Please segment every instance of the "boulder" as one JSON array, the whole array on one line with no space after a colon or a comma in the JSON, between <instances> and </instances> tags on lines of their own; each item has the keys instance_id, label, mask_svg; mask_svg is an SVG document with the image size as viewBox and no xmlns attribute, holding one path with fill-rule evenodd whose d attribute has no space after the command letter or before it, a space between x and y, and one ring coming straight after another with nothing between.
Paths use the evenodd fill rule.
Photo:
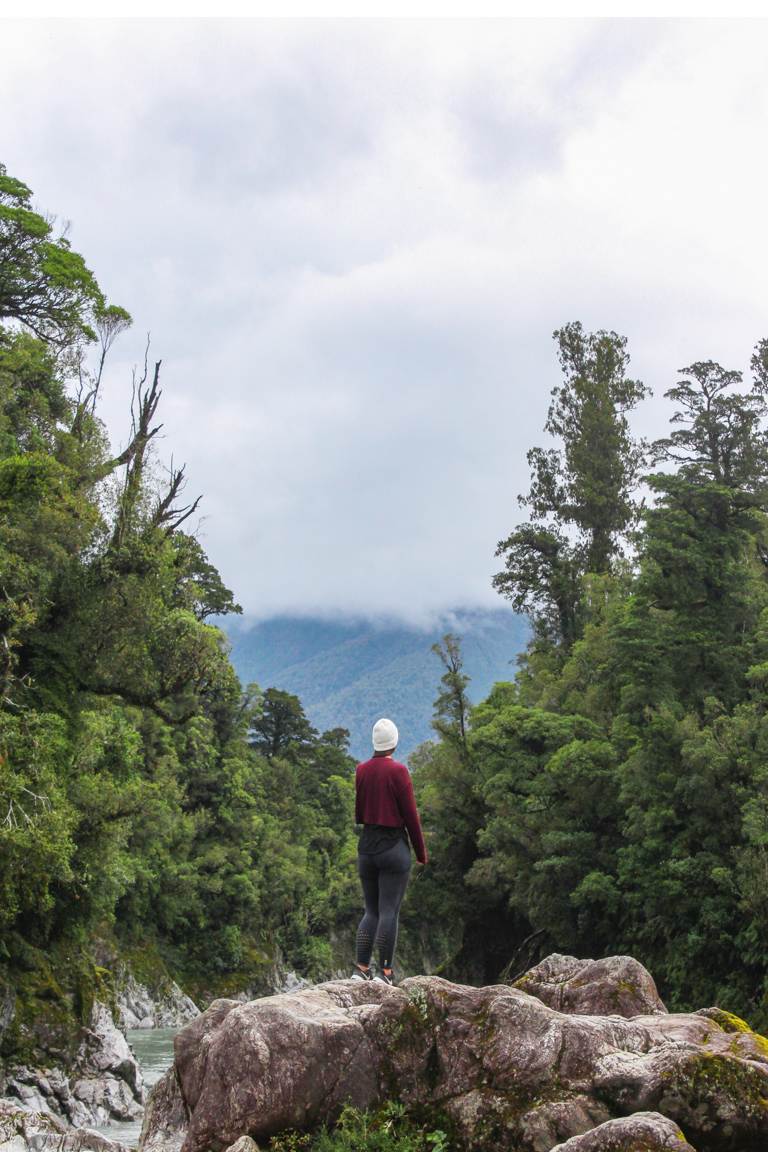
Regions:
<instances>
[{"instance_id":1,"label":"boulder","mask_svg":"<svg viewBox=\"0 0 768 1152\"><path fill-rule=\"evenodd\" d=\"M141 1071L124 1035L115 1024L110 1010L104 1003L94 1002L89 1028L84 1030L71 1083L71 1091L73 1098L87 1109L91 1123L103 1124L113 1120L131 1120L141 1115L145 1096Z\"/></svg>"},{"instance_id":2,"label":"boulder","mask_svg":"<svg viewBox=\"0 0 768 1152\"><path fill-rule=\"evenodd\" d=\"M621 955L598 960L582 959L554 953L524 974L514 985L561 1012L600 1016L618 1015L630 1018L635 1016L667 1012L650 973L634 957Z\"/></svg>"},{"instance_id":3,"label":"boulder","mask_svg":"<svg viewBox=\"0 0 768 1152\"><path fill-rule=\"evenodd\" d=\"M768 1145L768 1060L763 1040L750 1032L727 1032L711 1017L654 1011L631 1017L559 1012L521 989L502 985L483 988L463 987L436 977L415 977L397 987L342 980L245 1003L220 999L176 1036L174 1066L152 1095L139 1147L146 1150L174 1144L185 1152L223 1152L246 1135L261 1142L286 1129L306 1130L335 1120L346 1103L373 1109L395 1098L413 1113L451 1132L456 1143L472 1150L496 1145L522 1152L544 1152L624 1116L655 1111L682 1129L699 1152L764 1152Z\"/></svg>"},{"instance_id":4,"label":"boulder","mask_svg":"<svg viewBox=\"0 0 768 1152\"><path fill-rule=\"evenodd\" d=\"M557 1146L551 1152L696 1152L676 1124L658 1113L646 1112L623 1118L607 1121L586 1134L574 1137Z\"/></svg>"},{"instance_id":5,"label":"boulder","mask_svg":"<svg viewBox=\"0 0 768 1152\"><path fill-rule=\"evenodd\" d=\"M91 1123L106 1124L113 1120L127 1121L139 1117L142 1113L142 1107L124 1081L110 1075L92 1077L76 1080L72 1084L72 1097L86 1108Z\"/></svg>"}]
</instances>

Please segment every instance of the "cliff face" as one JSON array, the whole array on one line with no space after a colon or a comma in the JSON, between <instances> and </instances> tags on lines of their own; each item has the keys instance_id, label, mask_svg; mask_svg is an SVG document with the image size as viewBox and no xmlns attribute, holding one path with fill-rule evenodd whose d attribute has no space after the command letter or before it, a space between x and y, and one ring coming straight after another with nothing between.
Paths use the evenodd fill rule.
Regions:
<instances>
[{"instance_id":1,"label":"cliff face","mask_svg":"<svg viewBox=\"0 0 768 1152\"><path fill-rule=\"evenodd\" d=\"M115 1024L110 1006L94 1000L84 1025L60 1012L54 1029L46 1016L36 1021L34 1045L30 1044L28 1059L8 1059L0 1076L0 1096L25 1108L60 1118L74 1127L131 1119L141 1115L145 1097L140 1069L123 1034ZM17 1024L23 1038L26 1026L23 1020Z\"/></svg>"},{"instance_id":2,"label":"cliff face","mask_svg":"<svg viewBox=\"0 0 768 1152\"><path fill-rule=\"evenodd\" d=\"M525 1152L546 1152L569 1140L568 1152L637 1148L690 1147L702 1152L762 1152L768 1145L768 1043L723 1013L667 1014L649 975L629 957L585 963L553 956L528 974L527 987L465 987L434 977L414 977L395 987L342 980L246 1003L220 999L176 1036L175 1064L151 1096L142 1135L142 1150L179 1147L184 1152L220 1152L246 1135L260 1141L287 1129L309 1129L335 1120L345 1103L372 1110L393 1099L451 1132L456 1143L470 1150L497 1146ZM560 999L561 1011L543 1002L555 996Z\"/></svg>"},{"instance_id":3,"label":"cliff face","mask_svg":"<svg viewBox=\"0 0 768 1152\"><path fill-rule=\"evenodd\" d=\"M92 951L61 951L49 954L28 947L23 958L26 963L6 972L0 989L0 1096L11 1109L20 1108L59 1120L73 1128L134 1119L142 1114L145 1097L141 1071L124 1034L126 1027L185 1024L199 1013L195 1005L175 984L163 967L150 979L138 980L129 965L120 959L115 944L97 941Z\"/></svg>"}]
</instances>

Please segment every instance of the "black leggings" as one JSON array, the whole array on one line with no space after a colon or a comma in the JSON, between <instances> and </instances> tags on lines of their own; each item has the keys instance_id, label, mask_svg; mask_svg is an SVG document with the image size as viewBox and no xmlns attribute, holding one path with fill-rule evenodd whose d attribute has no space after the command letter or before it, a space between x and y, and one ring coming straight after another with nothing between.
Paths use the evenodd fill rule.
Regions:
<instances>
[{"instance_id":1,"label":"black leggings","mask_svg":"<svg viewBox=\"0 0 768 1152\"><path fill-rule=\"evenodd\" d=\"M356 940L357 962L365 966L369 965L374 945L378 946L381 968L392 969L397 938L399 909L408 883L411 865L411 851L405 840L401 838L394 846L376 854L358 853L358 870L362 885L365 903L365 913L358 927Z\"/></svg>"}]
</instances>

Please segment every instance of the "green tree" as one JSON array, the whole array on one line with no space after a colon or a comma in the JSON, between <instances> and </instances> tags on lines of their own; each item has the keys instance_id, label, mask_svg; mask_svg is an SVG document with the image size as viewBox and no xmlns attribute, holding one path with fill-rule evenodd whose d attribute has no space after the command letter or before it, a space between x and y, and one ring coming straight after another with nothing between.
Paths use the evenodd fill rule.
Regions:
<instances>
[{"instance_id":1,"label":"green tree","mask_svg":"<svg viewBox=\"0 0 768 1152\"><path fill-rule=\"evenodd\" d=\"M65 233L55 236L53 222L32 209L30 189L20 181L8 175L6 167L0 163L0 320L18 321L40 338L62 349L72 345L78 338L95 339L93 324L95 314L105 308L104 298L93 275L80 255L72 250Z\"/></svg>"},{"instance_id":2,"label":"green tree","mask_svg":"<svg viewBox=\"0 0 768 1152\"><path fill-rule=\"evenodd\" d=\"M635 518L634 490L645 455L645 446L632 436L627 416L650 392L642 383L627 376L629 361L626 338L603 330L587 335L578 321L565 326L554 333L564 382L553 390L545 430L563 445L558 449L532 449L528 456L533 475L530 493L523 503L531 508L535 520L553 516L558 523L574 525L581 536L586 571L598 573L606 571L623 535Z\"/></svg>"},{"instance_id":3,"label":"green tree","mask_svg":"<svg viewBox=\"0 0 768 1152\"><path fill-rule=\"evenodd\" d=\"M763 429L768 410L768 341L762 341L751 358L754 375L752 387L746 392L733 390L742 380L742 372L726 370L713 361L698 362L680 371L683 379L664 394L679 406L672 418L673 429L669 436L655 442L653 449L656 460L677 464L681 476L693 482L707 482L737 491L761 503L765 501L768 476L768 444Z\"/></svg>"},{"instance_id":4,"label":"green tree","mask_svg":"<svg viewBox=\"0 0 768 1152\"><path fill-rule=\"evenodd\" d=\"M235 603L233 594L224 584L218 571L210 561L198 540L193 536L178 530L172 533L171 541L175 554L176 577L174 595L174 601L179 607L188 608L200 622L211 616L222 616L232 613L242 614L241 606Z\"/></svg>"},{"instance_id":5,"label":"green tree","mask_svg":"<svg viewBox=\"0 0 768 1152\"><path fill-rule=\"evenodd\" d=\"M627 416L649 392L643 384L626 376L629 363L626 338L603 330L588 335L577 321L554 332L564 379L553 391L545 429L561 446L549 449L534 448L527 454L533 477L528 497L520 497L520 504L531 509L531 522L518 528L498 544L496 555L505 558L505 568L493 578L494 587L518 610L528 612L540 639L567 650L580 634L583 623L579 615L580 581L583 574L608 571L636 514L633 493L645 455L645 445L632 436Z\"/></svg>"},{"instance_id":6,"label":"green tree","mask_svg":"<svg viewBox=\"0 0 768 1152\"><path fill-rule=\"evenodd\" d=\"M529 522L520 526L505 540L499 542L496 555L505 557L505 569L493 577L493 587L510 602L515 611L526 614L533 624L537 640L549 646L561 645L567 652L581 633L580 587L583 569L581 556L562 531Z\"/></svg>"},{"instance_id":7,"label":"green tree","mask_svg":"<svg viewBox=\"0 0 768 1152\"><path fill-rule=\"evenodd\" d=\"M462 754L466 754L470 704L467 692L469 677L462 672L463 666L460 638L448 632L443 638L442 643L437 643L432 646L432 651L439 659L445 670L441 679L442 689L435 700L433 718L433 728L446 742L453 743Z\"/></svg>"},{"instance_id":8,"label":"green tree","mask_svg":"<svg viewBox=\"0 0 768 1152\"><path fill-rule=\"evenodd\" d=\"M298 697L285 691L269 687L264 693L251 721L251 742L253 747L271 758L279 756L298 746L312 743L317 734L310 724L304 712Z\"/></svg>"}]
</instances>

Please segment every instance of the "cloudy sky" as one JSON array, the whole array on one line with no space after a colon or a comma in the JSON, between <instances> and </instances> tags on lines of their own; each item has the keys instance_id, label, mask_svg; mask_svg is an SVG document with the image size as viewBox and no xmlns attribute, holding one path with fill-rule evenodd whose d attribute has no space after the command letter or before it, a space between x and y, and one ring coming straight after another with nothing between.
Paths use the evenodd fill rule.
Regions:
<instances>
[{"instance_id":1,"label":"cloudy sky","mask_svg":"<svg viewBox=\"0 0 768 1152\"><path fill-rule=\"evenodd\" d=\"M109 21L46 21L1 24L0 161L34 189L37 206L72 221L71 242L85 255L111 300L130 309L136 325L114 350L102 411L116 442L125 439L132 364L141 359L146 332L163 364L163 457L187 461L191 493L203 492L202 541L249 614L291 612L390 614L420 621L451 607L499 604L490 586L496 542L520 519L514 497L527 486L526 449L541 440L549 392L558 379L551 330L572 319L628 335L634 370L657 394L636 416L638 432L662 434L667 408L661 396L681 366L708 357L745 370L755 340L768 334L768 251L766 243L768 23L761 21Z\"/></svg>"}]
</instances>

